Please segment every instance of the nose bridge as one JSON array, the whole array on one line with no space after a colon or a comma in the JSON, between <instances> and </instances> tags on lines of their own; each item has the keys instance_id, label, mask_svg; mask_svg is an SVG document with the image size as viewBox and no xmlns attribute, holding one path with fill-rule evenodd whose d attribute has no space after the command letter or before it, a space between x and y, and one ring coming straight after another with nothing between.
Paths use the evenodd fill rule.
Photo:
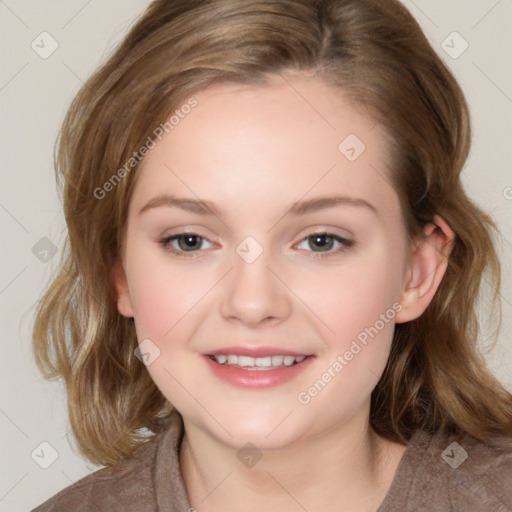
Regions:
<instances>
[{"instance_id":1,"label":"nose bridge","mask_svg":"<svg viewBox=\"0 0 512 512\"><path fill-rule=\"evenodd\" d=\"M229 277L228 285L223 295L221 312L225 318L237 318L242 322L253 326L268 318L283 318L289 314L290 304L289 299L286 294L286 288L275 275L271 258L271 251L266 249L253 236L248 236L237 246L233 261L234 268Z\"/></svg>"}]
</instances>

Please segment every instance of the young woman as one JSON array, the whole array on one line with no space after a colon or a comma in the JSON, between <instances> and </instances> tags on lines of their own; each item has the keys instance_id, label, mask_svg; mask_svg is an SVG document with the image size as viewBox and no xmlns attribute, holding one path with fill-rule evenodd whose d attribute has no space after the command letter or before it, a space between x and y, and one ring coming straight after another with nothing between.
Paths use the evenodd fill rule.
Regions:
<instances>
[{"instance_id":1,"label":"young woman","mask_svg":"<svg viewBox=\"0 0 512 512\"><path fill-rule=\"evenodd\" d=\"M61 182L69 236L60 271L39 304L34 333L34 354L44 376L66 380L71 425L83 457L107 466L60 492L35 511L93 510L383 512L402 510L512 510L512 397L491 374L477 348L476 302L484 270L495 280L495 302L499 302L500 265L493 244L494 222L467 197L459 178L471 144L469 112L461 90L408 11L395 0L188 0L154 1L107 62L90 79L71 105L61 133L57 170Z\"/></svg>"}]
</instances>

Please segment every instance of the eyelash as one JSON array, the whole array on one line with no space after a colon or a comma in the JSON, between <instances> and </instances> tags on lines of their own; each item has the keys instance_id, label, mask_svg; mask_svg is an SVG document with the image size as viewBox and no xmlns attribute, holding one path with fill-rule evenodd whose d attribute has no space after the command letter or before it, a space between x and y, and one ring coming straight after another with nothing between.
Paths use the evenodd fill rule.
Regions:
<instances>
[{"instance_id":1,"label":"eyelash","mask_svg":"<svg viewBox=\"0 0 512 512\"><path fill-rule=\"evenodd\" d=\"M354 245L354 241L342 237L333 233L322 231L318 231L310 234L301 239L300 243L302 243L310 238L320 235L325 236L334 240L341 244L341 246L334 250L326 252L320 252L307 251L313 253L313 258L324 259L345 251ZM199 250L190 252L178 250L171 246L171 242L185 235L193 236L202 240L208 240L207 238L192 232L183 232L162 238L158 241L165 251L167 251L179 257L188 258L193 258L198 257Z\"/></svg>"}]
</instances>

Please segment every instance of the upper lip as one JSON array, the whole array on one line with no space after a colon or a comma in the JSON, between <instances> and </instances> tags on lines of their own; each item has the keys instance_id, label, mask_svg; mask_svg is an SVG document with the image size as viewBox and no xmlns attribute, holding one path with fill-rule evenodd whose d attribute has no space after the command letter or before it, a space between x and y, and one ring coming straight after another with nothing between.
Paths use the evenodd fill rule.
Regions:
<instances>
[{"instance_id":1,"label":"upper lip","mask_svg":"<svg viewBox=\"0 0 512 512\"><path fill-rule=\"evenodd\" d=\"M263 346L255 347L232 346L208 352L206 355L236 355L246 356L256 358L268 356L279 356L277 355L288 356L286 355L297 357L304 356L308 356L309 354L298 352L276 347L267 347Z\"/></svg>"}]
</instances>

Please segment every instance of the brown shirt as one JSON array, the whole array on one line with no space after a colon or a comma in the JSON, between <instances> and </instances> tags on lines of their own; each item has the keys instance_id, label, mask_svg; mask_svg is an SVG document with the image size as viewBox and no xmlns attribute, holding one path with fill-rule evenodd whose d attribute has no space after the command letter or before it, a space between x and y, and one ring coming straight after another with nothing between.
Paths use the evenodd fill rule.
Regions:
<instances>
[{"instance_id":1,"label":"brown shirt","mask_svg":"<svg viewBox=\"0 0 512 512\"><path fill-rule=\"evenodd\" d=\"M433 436L422 431L417 431L408 444L386 497L376 512L418 511L439 512L512 512L512 451L484 444L468 435ZM189 503L179 465L179 449L183 435L183 423L179 414L173 414L169 424L169 428L141 446L129 460L96 471L61 491L31 512L195 512ZM266 512L276 512L269 507Z\"/></svg>"}]
</instances>

